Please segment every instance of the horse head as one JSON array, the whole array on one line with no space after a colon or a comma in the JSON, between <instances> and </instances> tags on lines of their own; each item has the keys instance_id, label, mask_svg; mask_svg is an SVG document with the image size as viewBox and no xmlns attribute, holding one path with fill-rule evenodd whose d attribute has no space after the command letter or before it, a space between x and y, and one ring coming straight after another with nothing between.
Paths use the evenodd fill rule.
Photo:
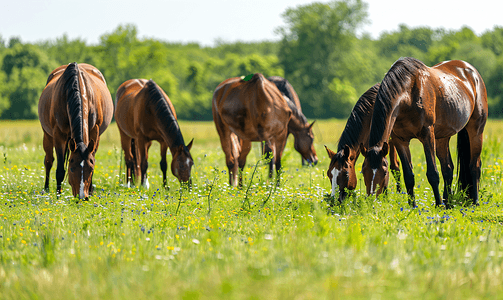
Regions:
<instances>
[{"instance_id":1,"label":"horse head","mask_svg":"<svg viewBox=\"0 0 503 300\"><path fill-rule=\"evenodd\" d=\"M385 142L381 148L377 146L371 148L367 151L363 145L360 146L362 155L365 157L362 167L362 171L368 195L375 194L377 196L383 192L386 188L388 184L389 179L389 175L388 162L386 156L388 153L389 144Z\"/></svg>"},{"instance_id":2,"label":"horse head","mask_svg":"<svg viewBox=\"0 0 503 300\"><path fill-rule=\"evenodd\" d=\"M91 138L89 143L87 146L82 142L77 143L72 137L69 142L69 146L70 154L68 166L69 173L68 177L68 181L72 189L73 196L82 199L88 200L90 190L92 182L92 177L95 165L95 155L98 144L99 136L99 129L96 125L95 136Z\"/></svg>"},{"instance_id":3,"label":"horse head","mask_svg":"<svg viewBox=\"0 0 503 300\"><path fill-rule=\"evenodd\" d=\"M171 165L171 170L173 175L178 178L179 181L183 183L188 182L190 183L191 169L194 164L192 157L190 153L190 150L192 146L193 140L186 146L184 145L180 145L174 149L174 151L172 154L173 157Z\"/></svg>"},{"instance_id":4,"label":"horse head","mask_svg":"<svg viewBox=\"0 0 503 300\"><path fill-rule=\"evenodd\" d=\"M306 123L304 127L298 131L292 132L294 136L294 147L302 156L309 164L317 164L318 160L315 149L313 143L314 139L314 135L312 131L312 127L316 121L314 121L310 124Z\"/></svg>"},{"instance_id":5,"label":"horse head","mask_svg":"<svg viewBox=\"0 0 503 300\"><path fill-rule=\"evenodd\" d=\"M334 196L337 189L339 190L339 202L342 203L347 195L347 190L354 190L356 187L357 181L354 163L356 158L356 152L346 145L343 149L336 153L325 146L328 154L331 160L327 174L332 186L332 191L331 195Z\"/></svg>"}]
</instances>

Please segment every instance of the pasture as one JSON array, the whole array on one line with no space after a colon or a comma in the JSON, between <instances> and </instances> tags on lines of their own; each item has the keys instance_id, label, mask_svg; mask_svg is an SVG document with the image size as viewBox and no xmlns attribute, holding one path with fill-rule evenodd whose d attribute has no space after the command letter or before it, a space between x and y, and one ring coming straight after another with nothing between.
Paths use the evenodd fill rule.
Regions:
<instances>
[{"instance_id":1,"label":"pasture","mask_svg":"<svg viewBox=\"0 0 503 300\"><path fill-rule=\"evenodd\" d=\"M192 190L182 189L174 176L168 171L169 190L162 189L162 174L159 167L159 145L156 141L150 150L148 174L151 189L125 187L123 160L117 126L114 122L103 135L96 157L96 166L93 182L96 186L94 195L86 202L76 202L66 179L60 197L55 192L55 167L51 172L50 193L43 193L44 176L42 140L43 135L38 121L0 122L0 299L72 299L93 298L148 299L152 298L199 299L329 299L338 298L391 299L420 298L425 299L500 298L503 293L503 157L500 153L503 128L503 122L490 120L486 127L482 158L483 170L481 179L479 207L464 206L459 202L451 211L435 207L433 194L427 181L423 149L419 142L413 140L411 147L415 177L416 210L408 206L406 194L397 193L391 178L388 196L366 197L361 173L361 156L357 164L358 184L357 193L329 213L325 195L331 191L326 172L329 161L323 144L335 150L345 120L318 120L314 126L315 146L320 162L316 167L301 167L301 157L293 148L293 136L289 137L283 158L283 178L278 188L268 177L267 166L261 159L258 143L254 144L245 168L243 189L228 186L227 168L214 124L210 122L179 122L185 141L195 140L191 151L195 164L192 170ZM456 159L455 136L451 141L452 155Z\"/></svg>"}]
</instances>

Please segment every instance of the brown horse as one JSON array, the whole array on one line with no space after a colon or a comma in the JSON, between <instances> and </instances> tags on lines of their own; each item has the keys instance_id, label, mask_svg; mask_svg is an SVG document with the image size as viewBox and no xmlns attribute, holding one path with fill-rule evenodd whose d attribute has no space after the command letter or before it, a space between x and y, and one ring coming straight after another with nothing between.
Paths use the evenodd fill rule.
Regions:
<instances>
[{"instance_id":1,"label":"brown horse","mask_svg":"<svg viewBox=\"0 0 503 300\"><path fill-rule=\"evenodd\" d=\"M445 185L443 197L447 206L453 178L453 165L449 149L449 139L457 133L459 187L467 191L474 204L478 206L478 192L481 163L480 157L483 140L483 132L488 115L487 92L483 81L477 70L466 62L455 60L440 63L432 67L428 67L415 58L402 58L397 61L386 74L377 95L370 132L369 149L366 159L370 167L368 172L375 173L384 166L384 157L386 153L386 144L391 134L393 134L396 148L402 163L405 183L411 204L415 207L414 192L414 175L412 171L411 156L408 144L412 138L418 138L423 145L427 163L427 177L434 193L436 206L442 205L439 189L439 176L435 162L435 152L440 161Z\"/></svg>"},{"instance_id":2,"label":"brown horse","mask_svg":"<svg viewBox=\"0 0 503 300\"><path fill-rule=\"evenodd\" d=\"M329 157L331 160L327 173L327 175L331 183L332 189L331 196L335 196L337 189L339 192L339 201L341 204L347 195L347 190L355 190L357 183L355 165L361 151L368 146L369 132L375 100L380 84L376 84L364 93L359 99L352 110L338 143L338 151L336 153L325 146ZM382 172L381 176L377 178L375 186L371 185L367 185L367 194L371 195L376 187L378 195L384 191L388 185L389 175L387 172ZM390 140L391 151L390 154L391 168L394 172L398 190L400 190L400 184L399 163L396 158L396 153ZM367 154L362 152L364 156ZM367 182L367 177L364 181ZM385 162L387 167L387 160Z\"/></svg>"},{"instance_id":3,"label":"brown horse","mask_svg":"<svg viewBox=\"0 0 503 300\"><path fill-rule=\"evenodd\" d=\"M229 170L229 180L231 185L238 185L238 176L240 186L242 182L241 172L246 162L246 157L250 151L252 141L265 141L266 146L272 153L269 176L272 177L272 168L275 164L277 174L281 168L281 157L286 143L290 122L294 122L299 127L309 125L301 118L301 114L291 102L286 100L276 86L258 72L252 76L242 79L237 77L228 79L218 85L213 95L212 106L213 117L220 139L223 150L226 156L226 163ZM315 154L309 153L300 153L306 158L316 158Z\"/></svg>"},{"instance_id":4,"label":"brown horse","mask_svg":"<svg viewBox=\"0 0 503 300\"><path fill-rule=\"evenodd\" d=\"M92 65L72 63L58 67L49 75L46 86L43 91L39 100L38 109L39 117L44 134L43 143L45 154L44 164L46 171L45 190L49 190L49 175L54 161L53 148L55 148L57 159L57 168L56 172L57 190L60 194L65 174L64 164L70 149L68 180L74 196L87 199L92 190L92 177L95 165L95 155L99 144L100 136L107 128L111 121L113 114L113 103L104 78L101 72Z\"/></svg>"},{"instance_id":5,"label":"brown horse","mask_svg":"<svg viewBox=\"0 0 503 300\"><path fill-rule=\"evenodd\" d=\"M314 139L314 135L312 131L312 127L316 121L314 121L309 125L305 116L303 115L299 98L292 85L285 79L279 76L273 76L266 78L270 81L276 85L276 86L288 102L288 105L292 107L293 112L299 116L296 118L292 118L288 125L288 134L293 134L294 138L294 148L301 154L302 160L302 165L305 165L305 162L316 165L318 161L313 143Z\"/></svg>"},{"instance_id":6,"label":"brown horse","mask_svg":"<svg viewBox=\"0 0 503 300\"><path fill-rule=\"evenodd\" d=\"M163 185L167 184L166 178L167 164L166 155L168 146L173 157L171 164L171 170L173 174L181 182L190 182L191 170L194 163L190 153L193 140L186 146L176 118L176 113L172 104L165 92L152 80L138 79L132 79L123 83L117 90L115 108L115 117L120 133L122 147L124 151L127 170L127 179L128 187L133 178L141 178L141 185L149 187L147 176L148 160L148 151L154 139L161 144L161 157L160 166L163 173Z\"/></svg>"}]
</instances>

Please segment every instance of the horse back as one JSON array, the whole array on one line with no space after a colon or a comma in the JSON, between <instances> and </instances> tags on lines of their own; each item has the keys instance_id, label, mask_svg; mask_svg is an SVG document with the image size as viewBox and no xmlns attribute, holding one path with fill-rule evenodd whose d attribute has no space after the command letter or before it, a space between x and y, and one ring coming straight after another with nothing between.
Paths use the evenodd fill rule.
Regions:
<instances>
[{"instance_id":1,"label":"horse back","mask_svg":"<svg viewBox=\"0 0 503 300\"><path fill-rule=\"evenodd\" d=\"M81 113L90 130L97 125L100 127L100 134L103 133L110 123L113 115L113 103L102 74L95 67L85 64L78 64L77 67L79 79L79 90L81 97L82 111ZM71 135L70 120L71 116L69 115L67 93L65 86L65 81L69 79L62 77L69 65L62 65L51 72L48 77L46 86L41 95L38 108L40 121L45 132L52 136L56 130L67 136Z\"/></svg>"},{"instance_id":2,"label":"horse back","mask_svg":"<svg viewBox=\"0 0 503 300\"><path fill-rule=\"evenodd\" d=\"M129 136L136 137L137 125L140 124L140 112L143 111L145 106L144 97L139 97L138 95L145 85L147 81L144 79L130 79L120 85L117 90L115 104L115 119L120 130L124 132Z\"/></svg>"},{"instance_id":3,"label":"horse back","mask_svg":"<svg viewBox=\"0 0 503 300\"><path fill-rule=\"evenodd\" d=\"M291 110L277 87L272 83L264 78L262 74L256 73L250 80L246 81L236 78L228 79L220 84L215 90L213 100L213 110L224 123L236 134L244 139L255 141L267 140L282 133L286 128L291 116Z\"/></svg>"},{"instance_id":4,"label":"horse back","mask_svg":"<svg viewBox=\"0 0 503 300\"><path fill-rule=\"evenodd\" d=\"M488 106L487 103L487 91L483 80L478 71L470 64L466 62L458 60L454 60L437 64L430 69L434 72L438 79L438 90L439 98L443 101L437 101L437 118L439 123L443 123L450 124L451 127L455 127L458 131L465 127L466 124L472 120L483 125L487 117Z\"/></svg>"}]
</instances>

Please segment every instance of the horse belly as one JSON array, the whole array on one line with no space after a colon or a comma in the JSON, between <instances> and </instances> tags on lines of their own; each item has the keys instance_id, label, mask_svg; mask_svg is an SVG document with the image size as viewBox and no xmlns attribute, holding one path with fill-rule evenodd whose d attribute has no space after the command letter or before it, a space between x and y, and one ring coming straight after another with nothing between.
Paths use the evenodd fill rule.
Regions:
<instances>
[{"instance_id":1,"label":"horse belly","mask_svg":"<svg viewBox=\"0 0 503 300\"><path fill-rule=\"evenodd\" d=\"M457 133L466 126L473 112L473 106L470 101L466 101L462 98L454 99L446 99L437 109L435 127L435 138L443 138L451 136Z\"/></svg>"}]
</instances>

